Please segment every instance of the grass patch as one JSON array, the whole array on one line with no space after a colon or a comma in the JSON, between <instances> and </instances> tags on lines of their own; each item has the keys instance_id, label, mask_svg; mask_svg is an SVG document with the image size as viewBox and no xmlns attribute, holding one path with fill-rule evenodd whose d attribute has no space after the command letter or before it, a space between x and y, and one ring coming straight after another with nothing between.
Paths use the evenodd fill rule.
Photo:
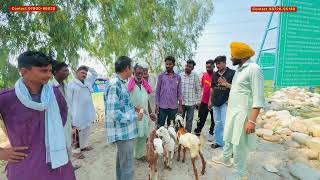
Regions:
<instances>
[{"instance_id":1,"label":"grass patch","mask_svg":"<svg viewBox=\"0 0 320 180\"><path fill-rule=\"evenodd\" d=\"M276 91L280 89L281 88L274 88L273 85L273 80L266 80L264 83L264 93L265 97L269 97L272 96L272 95L275 89L275 91Z\"/></svg>"},{"instance_id":2,"label":"grass patch","mask_svg":"<svg viewBox=\"0 0 320 180\"><path fill-rule=\"evenodd\" d=\"M96 93L92 93L92 96L94 104L96 108L104 109L104 96L103 98L104 93L103 92L100 92Z\"/></svg>"}]
</instances>

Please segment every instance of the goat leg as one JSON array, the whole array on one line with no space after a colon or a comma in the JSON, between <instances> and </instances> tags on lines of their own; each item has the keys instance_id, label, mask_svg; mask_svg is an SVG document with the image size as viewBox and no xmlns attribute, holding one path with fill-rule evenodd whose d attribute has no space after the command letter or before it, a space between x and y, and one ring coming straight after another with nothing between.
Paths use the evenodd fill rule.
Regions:
<instances>
[{"instance_id":1,"label":"goat leg","mask_svg":"<svg viewBox=\"0 0 320 180\"><path fill-rule=\"evenodd\" d=\"M168 169L169 167L169 152L167 152L165 158L164 156L164 160L165 168Z\"/></svg>"},{"instance_id":2,"label":"goat leg","mask_svg":"<svg viewBox=\"0 0 320 180\"><path fill-rule=\"evenodd\" d=\"M158 180L158 175L159 177L158 171L155 171L155 176L154 180Z\"/></svg>"},{"instance_id":3,"label":"goat leg","mask_svg":"<svg viewBox=\"0 0 320 180\"><path fill-rule=\"evenodd\" d=\"M154 168L155 173L154 180L158 180L158 176L159 176L157 167L157 163L158 157L155 161Z\"/></svg>"},{"instance_id":4,"label":"goat leg","mask_svg":"<svg viewBox=\"0 0 320 180\"><path fill-rule=\"evenodd\" d=\"M172 169L173 160L174 156L174 152L171 152L171 158L170 163L172 165L170 165Z\"/></svg>"},{"instance_id":5,"label":"goat leg","mask_svg":"<svg viewBox=\"0 0 320 180\"><path fill-rule=\"evenodd\" d=\"M164 149L164 152L163 156L164 162L163 160L164 164L164 168L167 168L167 155L168 153L166 149Z\"/></svg>"},{"instance_id":6,"label":"goat leg","mask_svg":"<svg viewBox=\"0 0 320 180\"><path fill-rule=\"evenodd\" d=\"M192 158L192 163L195 177L195 180L199 180L197 169L196 165L195 164L196 157Z\"/></svg>"},{"instance_id":7,"label":"goat leg","mask_svg":"<svg viewBox=\"0 0 320 180\"><path fill-rule=\"evenodd\" d=\"M183 147L183 156L182 163L185 163L186 153L186 149L187 148Z\"/></svg>"},{"instance_id":8,"label":"goat leg","mask_svg":"<svg viewBox=\"0 0 320 180\"><path fill-rule=\"evenodd\" d=\"M177 157L178 155L177 161L180 161L180 154L181 148L181 144L179 144L178 149L178 153Z\"/></svg>"},{"instance_id":9,"label":"goat leg","mask_svg":"<svg viewBox=\"0 0 320 180\"><path fill-rule=\"evenodd\" d=\"M206 170L206 162L204 158L202 153L200 151L199 154L201 158L202 164L202 168L201 175L204 175Z\"/></svg>"},{"instance_id":10,"label":"goat leg","mask_svg":"<svg viewBox=\"0 0 320 180\"><path fill-rule=\"evenodd\" d=\"M149 176L148 180L151 180L152 178L152 167L151 169L149 164L149 175L147 176Z\"/></svg>"},{"instance_id":11,"label":"goat leg","mask_svg":"<svg viewBox=\"0 0 320 180\"><path fill-rule=\"evenodd\" d=\"M168 169L171 170L172 168L172 161L173 155L172 157L173 152L169 151L168 164Z\"/></svg>"},{"instance_id":12,"label":"goat leg","mask_svg":"<svg viewBox=\"0 0 320 180\"><path fill-rule=\"evenodd\" d=\"M154 166L154 180L158 180L158 175L159 177L157 165L158 164L156 159Z\"/></svg>"}]
</instances>

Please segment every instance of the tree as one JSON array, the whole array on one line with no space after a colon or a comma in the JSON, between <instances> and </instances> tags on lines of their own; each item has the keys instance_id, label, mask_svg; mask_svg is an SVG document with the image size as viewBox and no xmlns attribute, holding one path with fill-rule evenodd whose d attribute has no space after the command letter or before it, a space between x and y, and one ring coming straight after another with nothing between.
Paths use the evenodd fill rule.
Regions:
<instances>
[{"instance_id":1,"label":"tree","mask_svg":"<svg viewBox=\"0 0 320 180\"><path fill-rule=\"evenodd\" d=\"M135 54L134 59L148 63L151 71L157 73L161 71L162 62L167 55L174 55L178 60L176 65L181 66L181 61L193 57L192 50L196 48L198 37L213 10L213 5L212 1L204 0L193 1L187 0L173 0L157 1L153 0L145 1L141 0L139 1L116 1L119 3L115 6L111 6L110 2L103 3L99 12L100 20L99 24L103 27L96 35L96 40L91 52L100 59L107 64L113 62L111 55L117 56L125 54Z\"/></svg>"},{"instance_id":2,"label":"tree","mask_svg":"<svg viewBox=\"0 0 320 180\"><path fill-rule=\"evenodd\" d=\"M102 62L103 65L108 66L120 55L132 55L133 59L147 62L150 66L151 71L157 72L161 71L161 67L164 57L168 55L174 55L178 60L178 65L182 65L180 61L193 56L192 51L196 46L198 38L213 9L213 5L212 0L139 0L135 1L129 0L68 0L64 1L58 0L13 0L11 1L1 1L0 6L3 10L0 14L0 46L1 52L5 54L1 60L0 67L9 62L8 57L13 54L17 54L28 49L35 49L43 51L55 57L60 61L65 61L75 68L78 64L80 50L85 50ZM9 11L10 5L58 5L58 11L54 13L14 13Z\"/></svg>"},{"instance_id":3,"label":"tree","mask_svg":"<svg viewBox=\"0 0 320 180\"><path fill-rule=\"evenodd\" d=\"M0 65L0 90L4 88L11 87L15 86L14 85L14 82L19 78L19 74L17 68L13 65L6 61L1 59L8 59L7 54L8 56L8 50L6 49L0 49L0 60L1 58Z\"/></svg>"}]
</instances>

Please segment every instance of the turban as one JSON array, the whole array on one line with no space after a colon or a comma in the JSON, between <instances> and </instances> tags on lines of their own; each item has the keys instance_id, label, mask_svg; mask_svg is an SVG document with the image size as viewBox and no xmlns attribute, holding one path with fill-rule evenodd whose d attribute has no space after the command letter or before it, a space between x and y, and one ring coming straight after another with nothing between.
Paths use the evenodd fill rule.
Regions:
<instances>
[{"instance_id":1,"label":"turban","mask_svg":"<svg viewBox=\"0 0 320 180\"><path fill-rule=\"evenodd\" d=\"M233 58L240 59L244 59L252 57L255 53L255 51L248 45L244 43L240 42L232 42L230 46L231 50L231 55Z\"/></svg>"}]
</instances>

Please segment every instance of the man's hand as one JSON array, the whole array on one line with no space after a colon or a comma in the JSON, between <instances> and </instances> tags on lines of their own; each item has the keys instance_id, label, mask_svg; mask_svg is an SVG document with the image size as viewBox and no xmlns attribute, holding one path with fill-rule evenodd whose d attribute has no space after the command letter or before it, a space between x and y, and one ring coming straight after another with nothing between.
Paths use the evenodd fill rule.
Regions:
<instances>
[{"instance_id":1,"label":"man's hand","mask_svg":"<svg viewBox=\"0 0 320 180\"><path fill-rule=\"evenodd\" d=\"M8 161L8 162L12 163L16 163L26 158L27 156L27 154L19 152L18 151L26 150L29 148L27 147L13 147L11 148L0 148L0 160Z\"/></svg>"},{"instance_id":2,"label":"man's hand","mask_svg":"<svg viewBox=\"0 0 320 180\"><path fill-rule=\"evenodd\" d=\"M75 131L76 130L80 130L78 127L74 126L72 126L72 130Z\"/></svg>"},{"instance_id":3,"label":"man's hand","mask_svg":"<svg viewBox=\"0 0 320 180\"><path fill-rule=\"evenodd\" d=\"M144 114L143 113L143 109L140 109L139 113L138 114L138 120L141 121L142 119Z\"/></svg>"},{"instance_id":4,"label":"man's hand","mask_svg":"<svg viewBox=\"0 0 320 180\"><path fill-rule=\"evenodd\" d=\"M138 113L139 113L141 108L139 107L135 107L135 111Z\"/></svg>"},{"instance_id":5,"label":"man's hand","mask_svg":"<svg viewBox=\"0 0 320 180\"><path fill-rule=\"evenodd\" d=\"M150 116L151 121L155 122L157 118L157 116L155 114L151 113Z\"/></svg>"},{"instance_id":6,"label":"man's hand","mask_svg":"<svg viewBox=\"0 0 320 180\"><path fill-rule=\"evenodd\" d=\"M211 101L209 101L208 106L209 111L213 110L212 109L212 105L213 106Z\"/></svg>"},{"instance_id":7,"label":"man's hand","mask_svg":"<svg viewBox=\"0 0 320 180\"><path fill-rule=\"evenodd\" d=\"M79 127L73 126L72 127L72 136L73 136L81 131Z\"/></svg>"},{"instance_id":8,"label":"man's hand","mask_svg":"<svg viewBox=\"0 0 320 180\"><path fill-rule=\"evenodd\" d=\"M246 133L249 134L250 134L255 132L255 124L251 122L248 121L246 127Z\"/></svg>"},{"instance_id":9,"label":"man's hand","mask_svg":"<svg viewBox=\"0 0 320 180\"><path fill-rule=\"evenodd\" d=\"M195 109L199 110L200 108L200 104L196 104L194 105Z\"/></svg>"},{"instance_id":10,"label":"man's hand","mask_svg":"<svg viewBox=\"0 0 320 180\"><path fill-rule=\"evenodd\" d=\"M229 83L227 81L224 77L219 77L218 82L221 86L228 87L229 87Z\"/></svg>"}]
</instances>

